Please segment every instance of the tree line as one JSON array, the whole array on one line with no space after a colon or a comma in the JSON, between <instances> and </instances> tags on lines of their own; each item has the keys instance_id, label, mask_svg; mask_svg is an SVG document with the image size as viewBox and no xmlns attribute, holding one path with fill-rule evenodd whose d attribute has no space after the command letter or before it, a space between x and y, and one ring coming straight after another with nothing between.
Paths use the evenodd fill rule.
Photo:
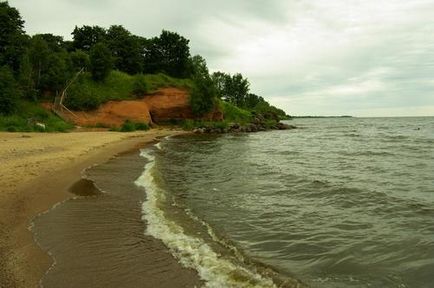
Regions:
<instances>
[{"instance_id":1,"label":"tree line","mask_svg":"<svg viewBox=\"0 0 434 288\"><path fill-rule=\"evenodd\" d=\"M159 36L148 38L135 35L120 25L113 25L108 28L97 26L86 26L76 27L72 32L72 41L64 40L63 37L47 33L30 36L24 32L24 23L17 9L4 2L0 2L0 114L12 114L17 108L18 100L38 101L41 97L55 95L61 91L74 74L83 69L90 72L94 81L104 82L111 70L115 69L132 75L162 73L178 78L191 78L194 84L191 90L191 105L194 113L199 115L210 111L215 105L216 99L220 98L244 109L270 111L277 115L285 116L285 112L270 105L261 97L250 93L248 79L239 74L232 75L221 72L210 73L204 58L198 55L194 56L190 54L189 40L175 32L163 30Z\"/></svg>"}]
</instances>

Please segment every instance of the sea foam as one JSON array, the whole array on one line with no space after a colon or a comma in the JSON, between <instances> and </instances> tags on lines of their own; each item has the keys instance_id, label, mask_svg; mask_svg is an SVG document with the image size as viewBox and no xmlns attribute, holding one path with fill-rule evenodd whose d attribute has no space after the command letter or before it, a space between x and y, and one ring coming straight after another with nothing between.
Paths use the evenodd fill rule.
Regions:
<instances>
[{"instance_id":1,"label":"sea foam","mask_svg":"<svg viewBox=\"0 0 434 288\"><path fill-rule=\"evenodd\" d=\"M150 149L141 151L141 156L147 160L143 174L135 181L136 185L144 188L147 196L145 201L142 206L142 219L147 222L146 234L161 240L167 246L174 257L185 267L195 269L201 279L205 281L205 287L217 288L224 287L276 287L272 280L251 271L234 263L218 254L202 239L187 235L179 224L166 218L165 214L160 205L165 199L164 192L158 187L153 176L153 172L155 164L155 157Z\"/></svg>"}]
</instances>

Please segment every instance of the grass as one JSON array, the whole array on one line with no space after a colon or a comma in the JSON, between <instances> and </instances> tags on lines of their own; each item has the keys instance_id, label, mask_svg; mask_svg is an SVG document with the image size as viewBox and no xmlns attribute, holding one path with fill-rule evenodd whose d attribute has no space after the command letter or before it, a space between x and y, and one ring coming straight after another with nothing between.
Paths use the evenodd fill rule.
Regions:
<instances>
[{"instance_id":1,"label":"grass","mask_svg":"<svg viewBox=\"0 0 434 288\"><path fill-rule=\"evenodd\" d=\"M19 109L17 113L13 115L7 116L0 116L0 131L17 132L66 132L74 127L73 125L65 122L61 119L52 113L46 110L38 104L30 102L24 102L24 101L19 104ZM45 125L45 129L35 124L37 123L41 123Z\"/></svg>"},{"instance_id":2,"label":"grass","mask_svg":"<svg viewBox=\"0 0 434 288\"><path fill-rule=\"evenodd\" d=\"M136 98L147 93L155 92L157 89L167 87L191 88L192 84L191 80L185 79L179 79L168 76L164 74L143 74L131 75L118 71L112 71L108 77L104 82L96 82L92 80L90 73L83 73L78 79L69 89L66 102L66 106L72 109L81 110L90 110L95 109L104 103L114 100L127 100Z\"/></svg>"},{"instance_id":3,"label":"grass","mask_svg":"<svg viewBox=\"0 0 434 288\"><path fill-rule=\"evenodd\" d=\"M144 131L146 131L150 129L149 125L147 123L141 122L135 122L130 120L126 120L122 125L122 126L118 128L114 127L110 128L110 131L125 132Z\"/></svg>"},{"instance_id":4,"label":"grass","mask_svg":"<svg viewBox=\"0 0 434 288\"><path fill-rule=\"evenodd\" d=\"M252 114L250 112L235 106L230 103L220 100L218 100L217 104L223 113L225 121L237 123L244 125L245 124L251 122L252 118Z\"/></svg>"}]
</instances>

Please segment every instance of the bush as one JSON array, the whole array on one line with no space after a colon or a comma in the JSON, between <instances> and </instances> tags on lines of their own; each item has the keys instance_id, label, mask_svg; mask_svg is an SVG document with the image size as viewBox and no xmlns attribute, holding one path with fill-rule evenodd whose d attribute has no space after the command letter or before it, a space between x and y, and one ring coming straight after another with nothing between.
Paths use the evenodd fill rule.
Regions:
<instances>
[{"instance_id":1,"label":"bush","mask_svg":"<svg viewBox=\"0 0 434 288\"><path fill-rule=\"evenodd\" d=\"M119 129L110 129L111 131L130 132L137 131L135 130L144 131L149 130L149 126L147 123L141 122L134 122L130 120L126 120Z\"/></svg>"},{"instance_id":2,"label":"bush","mask_svg":"<svg viewBox=\"0 0 434 288\"><path fill-rule=\"evenodd\" d=\"M135 97L140 98L145 94L149 93L148 92L148 86L145 78L143 75L139 74L140 75L136 75L133 85L133 90L132 92Z\"/></svg>"},{"instance_id":3,"label":"bush","mask_svg":"<svg viewBox=\"0 0 434 288\"><path fill-rule=\"evenodd\" d=\"M141 122L136 122L138 123L133 123L135 124L135 128L136 130L145 131L149 130L149 125L147 123Z\"/></svg>"},{"instance_id":4,"label":"bush","mask_svg":"<svg viewBox=\"0 0 434 288\"><path fill-rule=\"evenodd\" d=\"M201 116L208 112L210 112L214 106L215 101L217 93L217 91L211 78L207 77L196 77L194 80L194 84L191 90L190 100L190 104L192 109L193 114L197 116Z\"/></svg>"},{"instance_id":5,"label":"bush","mask_svg":"<svg viewBox=\"0 0 434 288\"><path fill-rule=\"evenodd\" d=\"M134 123L129 120L126 120L122 125L120 128L120 132L131 132L136 131L136 128Z\"/></svg>"}]
</instances>

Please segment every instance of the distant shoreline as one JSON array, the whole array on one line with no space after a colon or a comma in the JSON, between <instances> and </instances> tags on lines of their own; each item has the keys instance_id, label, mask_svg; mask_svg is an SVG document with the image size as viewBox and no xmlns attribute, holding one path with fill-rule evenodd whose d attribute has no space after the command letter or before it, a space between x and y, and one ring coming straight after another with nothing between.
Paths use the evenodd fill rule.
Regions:
<instances>
[{"instance_id":1,"label":"distant shoreline","mask_svg":"<svg viewBox=\"0 0 434 288\"><path fill-rule=\"evenodd\" d=\"M294 119L303 118L354 118L354 116L344 115L342 116L292 116L290 117Z\"/></svg>"}]
</instances>

